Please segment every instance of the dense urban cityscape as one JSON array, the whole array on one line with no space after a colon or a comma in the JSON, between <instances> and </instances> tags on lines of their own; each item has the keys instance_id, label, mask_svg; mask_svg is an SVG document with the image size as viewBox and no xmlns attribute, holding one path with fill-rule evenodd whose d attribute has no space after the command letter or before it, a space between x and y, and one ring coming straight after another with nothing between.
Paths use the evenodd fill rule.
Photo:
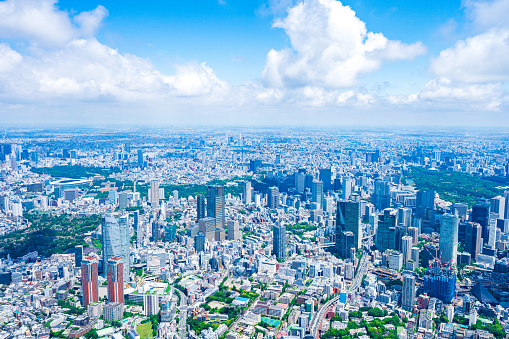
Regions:
<instances>
[{"instance_id":1,"label":"dense urban cityscape","mask_svg":"<svg viewBox=\"0 0 509 339\"><path fill-rule=\"evenodd\" d=\"M48 128L8 127L2 133L0 147L0 338L201 338L205 339L278 338L503 338L509 336L509 136L507 131L462 129L314 129L127 128Z\"/></svg>"}]
</instances>

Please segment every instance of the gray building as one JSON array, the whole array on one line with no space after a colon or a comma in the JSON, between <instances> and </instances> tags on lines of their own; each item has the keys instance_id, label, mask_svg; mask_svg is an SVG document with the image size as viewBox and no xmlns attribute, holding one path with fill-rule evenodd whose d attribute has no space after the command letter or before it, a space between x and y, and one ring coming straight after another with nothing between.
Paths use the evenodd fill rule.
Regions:
<instances>
[{"instance_id":1,"label":"gray building","mask_svg":"<svg viewBox=\"0 0 509 339\"><path fill-rule=\"evenodd\" d=\"M129 227L128 214L111 213L109 214L105 214L102 218L102 239L103 251L102 255L104 276L106 277L106 269L109 258L121 256L123 261L123 268L124 282L130 281L129 277L130 269L130 248Z\"/></svg>"},{"instance_id":2,"label":"gray building","mask_svg":"<svg viewBox=\"0 0 509 339\"><path fill-rule=\"evenodd\" d=\"M447 213L442 215L440 225L440 235L439 246L441 257L442 262L451 263L452 262L456 263L457 259L458 235L459 218L458 216Z\"/></svg>"},{"instance_id":3,"label":"gray building","mask_svg":"<svg viewBox=\"0 0 509 339\"><path fill-rule=\"evenodd\" d=\"M279 259L284 259L286 256L286 227L283 225L274 225L273 228L273 254Z\"/></svg>"}]
</instances>

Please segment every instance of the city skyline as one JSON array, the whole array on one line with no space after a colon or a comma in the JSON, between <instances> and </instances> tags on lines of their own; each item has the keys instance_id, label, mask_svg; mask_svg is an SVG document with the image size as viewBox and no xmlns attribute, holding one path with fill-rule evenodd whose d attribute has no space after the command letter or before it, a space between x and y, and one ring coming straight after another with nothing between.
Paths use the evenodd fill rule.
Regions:
<instances>
[{"instance_id":1,"label":"city skyline","mask_svg":"<svg viewBox=\"0 0 509 339\"><path fill-rule=\"evenodd\" d=\"M377 125L464 126L507 126L507 84L509 68L506 58L509 29L501 14L509 7L508 0L482 1L468 0L434 4L422 1L414 2L337 1L327 0L241 2L237 1L200 1L199 6L177 3L139 5L130 2L86 3L44 1L8 0L0 3L0 115L6 123L141 124L272 126L288 125L305 126ZM38 20L32 20L26 13L32 13Z\"/></svg>"}]
</instances>

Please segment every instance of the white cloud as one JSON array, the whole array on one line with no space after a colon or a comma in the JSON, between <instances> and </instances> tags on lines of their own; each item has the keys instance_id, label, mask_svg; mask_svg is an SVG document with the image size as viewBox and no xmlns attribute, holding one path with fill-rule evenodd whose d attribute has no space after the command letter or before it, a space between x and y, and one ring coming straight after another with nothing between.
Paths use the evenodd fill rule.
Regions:
<instances>
[{"instance_id":1,"label":"white cloud","mask_svg":"<svg viewBox=\"0 0 509 339\"><path fill-rule=\"evenodd\" d=\"M227 83L218 79L213 70L204 63L189 63L185 65L179 65L177 68L177 75L165 77L165 83L169 84L178 96L198 96L209 95L216 99L223 99L226 92L228 91L229 87Z\"/></svg>"},{"instance_id":2,"label":"white cloud","mask_svg":"<svg viewBox=\"0 0 509 339\"><path fill-rule=\"evenodd\" d=\"M383 34L379 33L368 32L364 22L357 18L354 11L350 7L344 6L339 1L331 0L304 0L288 10L288 14L285 18L276 20L273 25L278 28L283 28L290 39L292 48L288 48L278 51L272 50L268 53L265 68L262 73L262 77L266 85L279 88L288 87L317 86L327 88L342 88L355 85L359 76L379 69L383 61L412 59L426 52L421 42L408 45L397 41L388 40Z\"/></svg>"},{"instance_id":3,"label":"white cloud","mask_svg":"<svg viewBox=\"0 0 509 339\"><path fill-rule=\"evenodd\" d=\"M39 46L61 46L76 38L92 36L99 26L103 18L107 15L107 11L103 6L99 6L92 11L80 13L74 17L74 21L77 25L73 24L68 13L58 9L56 0L7 0L0 2L0 38L15 39L21 39L29 41L32 45Z\"/></svg>"},{"instance_id":4,"label":"white cloud","mask_svg":"<svg viewBox=\"0 0 509 339\"><path fill-rule=\"evenodd\" d=\"M471 83L484 82L504 81L509 79L509 30L501 29L492 29L484 33L457 42L453 47L443 50L437 58L432 60L430 70L436 75L449 78L458 81Z\"/></svg>"},{"instance_id":5,"label":"white cloud","mask_svg":"<svg viewBox=\"0 0 509 339\"><path fill-rule=\"evenodd\" d=\"M494 27L509 27L509 22L507 19L507 15L509 12L509 0L498 0L488 1L484 0L480 1L468 0L464 0L463 5L465 8L468 16L479 29L488 29Z\"/></svg>"}]
</instances>

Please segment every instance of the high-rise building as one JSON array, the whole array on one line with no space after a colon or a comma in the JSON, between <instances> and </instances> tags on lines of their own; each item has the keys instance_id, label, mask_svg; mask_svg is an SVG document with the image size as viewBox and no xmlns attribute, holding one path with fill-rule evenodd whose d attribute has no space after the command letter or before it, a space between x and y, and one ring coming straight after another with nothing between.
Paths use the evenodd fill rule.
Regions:
<instances>
[{"instance_id":1,"label":"high-rise building","mask_svg":"<svg viewBox=\"0 0 509 339\"><path fill-rule=\"evenodd\" d=\"M275 257L279 259L284 259L286 256L286 227L283 225L274 225L273 228L273 254L277 256Z\"/></svg>"},{"instance_id":2,"label":"high-rise building","mask_svg":"<svg viewBox=\"0 0 509 339\"><path fill-rule=\"evenodd\" d=\"M240 230L239 226L239 222L237 221L232 220L228 220L227 225L227 239L230 240L236 240L241 238L242 237L242 233Z\"/></svg>"},{"instance_id":3,"label":"high-rise building","mask_svg":"<svg viewBox=\"0 0 509 339\"><path fill-rule=\"evenodd\" d=\"M144 308L144 312L146 316L155 315L159 313L160 306L159 305L159 296L156 294L145 294L143 297Z\"/></svg>"},{"instance_id":4,"label":"high-rise building","mask_svg":"<svg viewBox=\"0 0 509 339\"><path fill-rule=\"evenodd\" d=\"M415 285L416 281L415 277L411 274L404 274L403 276L402 299L402 307L407 310L411 310L413 307L415 303Z\"/></svg>"},{"instance_id":5,"label":"high-rise building","mask_svg":"<svg viewBox=\"0 0 509 339\"><path fill-rule=\"evenodd\" d=\"M482 244L481 238L482 236L482 228L480 224L471 222L467 222L465 229L465 251L470 254L472 259L477 260L477 254L481 254Z\"/></svg>"},{"instance_id":6,"label":"high-rise building","mask_svg":"<svg viewBox=\"0 0 509 339\"><path fill-rule=\"evenodd\" d=\"M205 236L207 240L211 241L215 239L216 221L215 219L210 217L206 217L199 220L199 231L204 233Z\"/></svg>"},{"instance_id":7,"label":"high-rise building","mask_svg":"<svg viewBox=\"0 0 509 339\"><path fill-rule=\"evenodd\" d=\"M427 216L429 215L429 211L433 211L435 204L434 202L436 193L434 190L421 190L417 192L416 201L416 216L425 220L428 220Z\"/></svg>"},{"instance_id":8,"label":"high-rise building","mask_svg":"<svg viewBox=\"0 0 509 339\"><path fill-rule=\"evenodd\" d=\"M124 303L123 266L122 257L113 257L108 260L107 272L108 294L108 299L109 303L116 302Z\"/></svg>"},{"instance_id":9,"label":"high-rise building","mask_svg":"<svg viewBox=\"0 0 509 339\"><path fill-rule=\"evenodd\" d=\"M118 195L119 204L119 208L120 210L124 210L128 207L129 201L129 194L126 192L120 192Z\"/></svg>"},{"instance_id":10,"label":"high-rise building","mask_svg":"<svg viewBox=\"0 0 509 339\"><path fill-rule=\"evenodd\" d=\"M351 232L345 231L347 232L336 233L336 251L342 259L343 258L350 258L351 250L355 250L355 237L353 233Z\"/></svg>"},{"instance_id":11,"label":"high-rise building","mask_svg":"<svg viewBox=\"0 0 509 339\"><path fill-rule=\"evenodd\" d=\"M315 180L312 183L312 202L315 202L317 206L317 209L322 209L323 201L323 182Z\"/></svg>"},{"instance_id":12,"label":"high-rise building","mask_svg":"<svg viewBox=\"0 0 509 339\"><path fill-rule=\"evenodd\" d=\"M408 208L398 208L398 225L403 225L407 228L411 226L412 222L412 209Z\"/></svg>"},{"instance_id":13,"label":"high-rise building","mask_svg":"<svg viewBox=\"0 0 509 339\"><path fill-rule=\"evenodd\" d=\"M109 259L115 257L122 257L123 267L124 282L129 282L130 262L129 258L130 254L130 246L129 227L128 214L111 213L109 214L105 214L102 218L102 238L103 252L102 256L103 264L103 268L106 268ZM108 270L104 269L104 276Z\"/></svg>"},{"instance_id":14,"label":"high-rise building","mask_svg":"<svg viewBox=\"0 0 509 339\"><path fill-rule=\"evenodd\" d=\"M153 207L158 207L159 205L159 198L160 200L159 193L159 181L157 180L151 180L150 195L150 202Z\"/></svg>"},{"instance_id":15,"label":"high-rise building","mask_svg":"<svg viewBox=\"0 0 509 339\"><path fill-rule=\"evenodd\" d=\"M342 199L349 199L352 193L353 179L344 177L342 183Z\"/></svg>"},{"instance_id":16,"label":"high-rise building","mask_svg":"<svg viewBox=\"0 0 509 339\"><path fill-rule=\"evenodd\" d=\"M204 251L205 247L205 233L201 232L197 232L199 233L194 237L194 244L195 250L196 252L200 252Z\"/></svg>"},{"instance_id":17,"label":"high-rise building","mask_svg":"<svg viewBox=\"0 0 509 339\"><path fill-rule=\"evenodd\" d=\"M279 189L276 187L271 187L268 189L267 198L267 205L269 209L277 209L279 206Z\"/></svg>"},{"instance_id":18,"label":"high-rise building","mask_svg":"<svg viewBox=\"0 0 509 339\"><path fill-rule=\"evenodd\" d=\"M419 233L418 228L414 227L408 227L407 231L408 235L412 237L413 241L413 245L417 245L418 243L418 237Z\"/></svg>"},{"instance_id":19,"label":"high-rise building","mask_svg":"<svg viewBox=\"0 0 509 339\"><path fill-rule=\"evenodd\" d=\"M388 249L396 249L395 229L397 218L397 210L390 208L385 208L383 214L379 216L378 225L378 229L376 237L376 246L379 251L383 253Z\"/></svg>"},{"instance_id":20,"label":"high-rise building","mask_svg":"<svg viewBox=\"0 0 509 339\"><path fill-rule=\"evenodd\" d=\"M424 278L424 291L428 296L436 298L446 303L451 303L451 302L455 295L456 289L456 273L454 269L449 266L442 267L439 261L433 261L430 268L426 272Z\"/></svg>"},{"instance_id":21,"label":"high-rise building","mask_svg":"<svg viewBox=\"0 0 509 339\"><path fill-rule=\"evenodd\" d=\"M457 216L460 218L461 222L465 221L467 217L468 206L466 204L460 203L454 203L451 207L451 214L459 215Z\"/></svg>"},{"instance_id":22,"label":"high-rise building","mask_svg":"<svg viewBox=\"0 0 509 339\"><path fill-rule=\"evenodd\" d=\"M216 185L207 186L207 216L215 219L215 225L217 228L224 229L225 227L225 191L224 186Z\"/></svg>"},{"instance_id":23,"label":"high-rise building","mask_svg":"<svg viewBox=\"0 0 509 339\"><path fill-rule=\"evenodd\" d=\"M159 241L159 240L161 236L160 228L160 224L158 221L154 220L152 223L152 241L155 242Z\"/></svg>"},{"instance_id":24,"label":"high-rise building","mask_svg":"<svg viewBox=\"0 0 509 339\"><path fill-rule=\"evenodd\" d=\"M164 238L165 242L173 242L175 239L176 238L177 226L176 224L170 224L165 226L164 234Z\"/></svg>"},{"instance_id":25,"label":"high-rise building","mask_svg":"<svg viewBox=\"0 0 509 339\"><path fill-rule=\"evenodd\" d=\"M305 187L305 177L306 177L305 173L295 173L295 187L299 194L300 193L304 193Z\"/></svg>"},{"instance_id":26,"label":"high-rise building","mask_svg":"<svg viewBox=\"0 0 509 339\"><path fill-rule=\"evenodd\" d=\"M81 267L82 262L83 258L83 247L82 245L78 245L76 246L75 247L75 267L77 268Z\"/></svg>"},{"instance_id":27,"label":"high-rise building","mask_svg":"<svg viewBox=\"0 0 509 339\"><path fill-rule=\"evenodd\" d=\"M360 219L360 202L346 201L338 201L337 207L336 220L336 225L341 228L343 232L352 232L355 238L354 243L355 249L358 250L362 245L362 231Z\"/></svg>"},{"instance_id":28,"label":"high-rise building","mask_svg":"<svg viewBox=\"0 0 509 339\"><path fill-rule=\"evenodd\" d=\"M506 201L504 197L500 196L499 196L492 198L490 201L490 212L495 213L497 213L499 217L503 217L505 212L505 205Z\"/></svg>"},{"instance_id":29,"label":"high-rise building","mask_svg":"<svg viewBox=\"0 0 509 339\"><path fill-rule=\"evenodd\" d=\"M385 208L390 208L391 203L390 192L390 187L389 182L385 181L380 178L376 178L374 184L374 192L372 196L372 202L378 212L387 209Z\"/></svg>"},{"instance_id":30,"label":"high-rise building","mask_svg":"<svg viewBox=\"0 0 509 339\"><path fill-rule=\"evenodd\" d=\"M489 200L485 199L480 199L477 203L473 205L471 215L471 221L480 225L482 230L481 234L483 241L483 243L487 243L489 239L489 221L490 205Z\"/></svg>"},{"instance_id":31,"label":"high-rise building","mask_svg":"<svg viewBox=\"0 0 509 339\"><path fill-rule=\"evenodd\" d=\"M413 238L410 236L403 236L401 240L401 248L403 256L403 263L406 264L411 258L411 250L413 246Z\"/></svg>"},{"instance_id":32,"label":"high-rise building","mask_svg":"<svg viewBox=\"0 0 509 339\"><path fill-rule=\"evenodd\" d=\"M323 183L323 192L332 191L332 185L331 187L332 177L332 172L330 167L328 168L324 168L319 170L319 178Z\"/></svg>"},{"instance_id":33,"label":"high-rise building","mask_svg":"<svg viewBox=\"0 0 509 339\"><path fill-rule=\"evenodd\" d=\"M439 247L441 255L441 260L446 263L456 264L457 258L458 236L458 232L459 218L458 216L446 213L442 215L440 225L440 234Z\"/></svg>"},{"instance_id":34,"label":"high-rise building","mask_svg":"<svg viewBox=\"0 0 509 339\"><path fill-rule=\"evenodd\" d=\"M206 217L206 209L205 196L200 194L201 195L197 195L197 220L199 220Z\"/></svg>"},{"instance_id":35,"label":"high-rise building","mask_svg":"<svg viewBox=\"0 0 509 339\"><path fill-rule=\"evenodd\" d=\"M83 303L83 307L87 307L90 303L99 302L98 283L98 257L94 254L89 255L82 260L81 271L82 297Z\"/></svg>"},{"instance_id":36,"label":"high-rise building","mask_svg":"<svg viewBox=\"0 0 509 339\"><path fill-rule=\"evenodd\" d=\"M244 203L248 205L251 204L252 199L251 194L251 190L252 190L250 181L244 181L242 182L243 194L243 199Z\"/></svg>"},{"instance_id":37,"label":"high-rise building","mask_svg":"<svg viewBox=\"0 0 509 339\"><path fill-rule=\"evenodd\" d=\"M503 216L504 219L509 219L509 189L508 191L504 191L505 207L505 212ZM502 214L501 217L502 219Z\"/></svg>"},{"instance_id":38,"label":"high-rise building","mask_svg":"<svg viewBox=\"0 0 509 339\"><path fill-rule=\"evenodd\" d=\"M144 157L143 152L140 148L137 152L137 161L139 166L143 166L144 162Z\"/></svg>"}]
</instances>

